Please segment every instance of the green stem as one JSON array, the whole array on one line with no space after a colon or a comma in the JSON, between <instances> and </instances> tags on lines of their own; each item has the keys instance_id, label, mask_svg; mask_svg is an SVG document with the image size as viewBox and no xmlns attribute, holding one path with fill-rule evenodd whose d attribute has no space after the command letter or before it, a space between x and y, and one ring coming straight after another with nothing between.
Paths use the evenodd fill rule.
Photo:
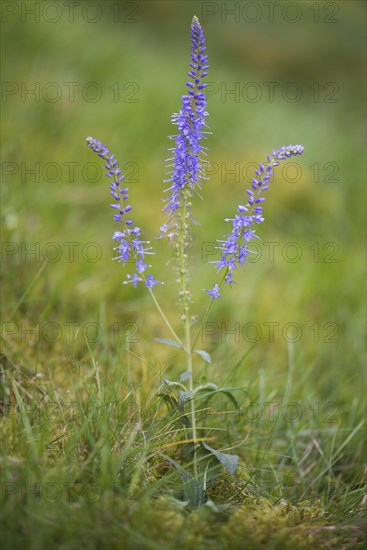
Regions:
<instances>
[{"instance_id":1,"label":"green stem","mask_svg":"<svg viewBox=\"0 0 367 550\"><path fill-rule=\"evenodd\" d=\"M191 202L193 193L193 189L195 182L190 181L190 175L188 171L187 175L188 183L182 190L181 201L181 205L178 212L178 237L176 246L177 270L178 277L177 281L179 289L179 297L183 310L182 315L182 319L184 323L184 335L187 371L190 373L189 382L189 390L191 394L190 405L190 411L193 445L194 443L193 464L193 472L196 480L198 475L196 449L197 440L195 404L193 394L194 387L193 374L191 337L191 329L190 308L191 298L189 290L188 265L188 256L187 251L191 246L190 224ZM191 105L194 114L196 109L194 96L198 91L198 85L195 81L194 89L194 93L191 97ZM190 141L186 137L188 148L190 147ZM198 70L198 76L200 79L201 70Z\"/></svg>"},{"instance_id":2,"label":"green stem","mask_svg":"<svg viewBox=\"0 0 367 550\"><path fill-rule=\"evenodd\" d=\"M186 360L186 370L190 373L189 382L189 390L192 394L194 388L192 355L191 348L191 331L190 308L190 303L191 299L188 287L188 261L187 248L190 237L187 222L187 214L190 202L190 194L189 190L184 190L183 197L182 206L180 210L179 225L179 234L177 254L178 254L178 268L180 296L183 309L184 333ZM196 422L196 415L194 397L190 398L190 413L192 434L192 438L194 447L193 456L193 470L194 478L197 479L198 472L197 467L196 445L197 441Z\"/></svg>"},{"instance_id":3,"label":"green stem","mask_svg":"<svg viewBox=\"0 0 367 550\"><path fill-rule=\"evenodd\" d=\"M187 369L190 373L189 382L189 391L191 392L190 407L190 411L192 431L192 438L194 443L193 464L193 470L195 479L197 479L197 470L196 447L197 436L196 427L196 419L195 402L194 398L192 394L194 389L193 377L192 354L191 349L190 318L187 312L185 323L185 347L186 355Z\"/></svg>"}]
</instances>

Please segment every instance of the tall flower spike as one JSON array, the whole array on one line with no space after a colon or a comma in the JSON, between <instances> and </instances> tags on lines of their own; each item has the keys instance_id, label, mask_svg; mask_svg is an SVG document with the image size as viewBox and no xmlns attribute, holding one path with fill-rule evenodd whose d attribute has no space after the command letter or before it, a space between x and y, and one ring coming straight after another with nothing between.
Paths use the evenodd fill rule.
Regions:
<instances>
[{"instance_id":1,"label":"tall flower spike","mask_svg":"<svg viewBox=\"0 0 367 550\"><path fill-rule=\"evenodd\" d=\"M191 245L191 225L193 221L192 214L192 200L195 194L199 194L201 187L201 182L204 178L202 154L205 154L201 141L205 136L205 118L208 114L206 110L206 97L204 91L207 85L201 81L206 76L208 68L204 33L197 17L193 16L191 27L191 58L189 80L185 83L188 89L186 94L182 96L181 110L172 116L171 122L178 128L178 134L169 137L176 145L171 149L173 156L167 160L170 171L170 177L164 183L170 183L170 187L166 190L168 197L164 200L165 204L164 211L169 215L169 221L160 228L160 236L167 236L175 251L177 280L179 291L179 300L183 309L183 319L187 318L191 297L189 289L188 260L187 252Z\"/></svg>"},{"instance_id":2,"label":"tall flower spike","mask_svg":"<svg viewBox=\"0 0 367 550\"><path fill-rule=\"evenodd\" d=\"M146 278L143 274L148 266L144 260L146 254L152 254L151 247L145 247L150 241L144 241L140 239L141 229L134 225L133 221L128 217L128 213L132 210L131 206L127 204L128 196L128 188L123 186L124 177L114 156L105 145L89 136L86 140L88 146L103 159L106 161L105 167L107 171L106 176L112 180L110 186L110 192L115 202L111 203L111 207L114 211L114 220L122 224L122 231L115 231L112 238L117 244L116 248L117 254L114 259L125 266L127 262L135 263L136 272L132 275L127 275L127 279L123 283L132 283L135 288L139 282L145 280L145 286L151 288L158 283L150 273Z\"/></svg>"},{"instance_id":3,"label":"tall flower spike","mask_svg":"<svg viewBox=\"0 0 367 550\"><path fill-rule=\"evenodd\" d=\"M255 177L252 178L251 188L246 190L249 196L246 205L239 205L237 209L237 213L234 218L227 218L225 221L232 223L232 232L223 240L218 240L221 257L216 263L218 270L226 269L225 279L225 283L232 285L234 283L233 278L233 272L238 265L242 266L246 263L250 263L249 257L251 253L248 247L248 243L255 238L259 238L256 233L255 225L264 221L262 213L264 208L260 205L266 200L262 195L269 187L270 178L273 174L273 167L279 165L280 161L303 153L304 149L302 145L288 145L272 151L272 155L268 155L266 163L261 163L255 173ZM213 296L212 291L206 291Z\"/></svg>"},{"instance_id":4,"label":"tall flower spike","mask_svg":"<svg viewBox=\"0 0 367 550\"><path fill-rule=\"evenodd\" d=\"M202 166L203 162L200 157L203 152L201 141L205 133L202 129L206 126L205 118L208 114L206 110L206 97L203 91L208 85L201 81L207 75L208 63L207 65L208 56L204 53L206 49L204 33L197 17L193 16L191 27L191 41L192 49L189 76L190 80L186 82L188 93L182 96L182 104L180 112L173 114L171 122L178 127L178 135L169 136L175 143L175 147L168 150L173 151L173 158L168 159L170 171L170 178L164 181L172 184L166 191L170 195L165 200L166 204L164 210L169 214L174 226L175 214L183 205L184 199L183 194L185 189L189 190L188 196L192 197L201 187L201 181L203 177ZM166 233L170 227L166 223L161 229L161 233Z\"/></svg>"}]
</instances>

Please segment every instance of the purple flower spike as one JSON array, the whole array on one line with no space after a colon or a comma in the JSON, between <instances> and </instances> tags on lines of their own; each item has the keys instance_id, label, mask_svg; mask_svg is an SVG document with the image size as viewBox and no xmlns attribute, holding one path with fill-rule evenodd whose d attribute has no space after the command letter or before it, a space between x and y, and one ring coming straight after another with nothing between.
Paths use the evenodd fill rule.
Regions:
<instances>
[{"instance_id":1,"label":"purple flower spike","mask_svg":"<svg viewBox=\"0 0 367 550\"><path fill-rule=\"evenodd\" d=\"M201 187L201 181L203 177L201 154L204 154L201 141L204 136L205 118L208 114L206 110L206 97L203 91L206 86L201 80L207 75L207 64L208 56L204 54L206 48L205 43L204 33L197 17L194 15L191 26L191 42L192 48L190 68L188 75L191 80L186 83L188 94L182 96L182 104L180 112L173 115L171 123L178 127L178 134L170 137L175 143L175 147L169 150L173 152L173 157L169 160L170 178L164 181L172 185L165 191L170 194L165 200L164 210L170 217L169 229L176 228L175 221L177 210L184 206L188 207L189 216L191 213L191 206L186 203ZM166 231L161 231L161 236L167 236L167 223L163 226Z\"/></svg>"},{"instance_id":2,"label":"purple flower spike","mask_svg":"<svg viewBox=\"0 0 367 550\"><path fill-rule=\"evenodd\" d=\"M232 285L234 283L233 278L233 272L239 265L243 266L246 263L250 263L250 251L247 244L254 238L259 238L256 234L254 226L264 221L262 214L263 208L259 205L266 200L261 194L268 189L268 185L270 177L273 173L273 167L279 165L279 161L298 155L302 154L304 150L303 145L288 145L272 151L272 155L268 155L267 159L267 163L260 163L259 169L255 170L256 178L252 178L252 189L246 189L249 196L246 205L239 205L235 217L225 220L232 223L232 232L223 240L218 240L221 256L220 260L216 263L218 270L226 269L228 272L225 277L225 283ZM218 296L213 296L214 288L213 291L207 291L213 297L220 297Z\"/></svg>"},{"instance_id":3,"label":"purple flower spike","mask_svg":"<svg viewBox=\"0 0 367 550\"><path fill-rule=\"evenodd\" d=\"M106 161L105 167L107 171L106 176L112 180L110 184L110 193L115 201L110 205L114 212L114 220L123 224L123 231L115 231L112 238L116 243L115 249L117 253L114 260L120 262L125 266L127 262L135 263L136 273L132 275L127 275L127 279L124 284L132 283L135 288L142 279L141 275L149 266L144 262L145 254L152 254L151 247L146 247L150 242L139 239L141 231L139 227L135 226L132 220L126 218L126 214L132 211L132 207L124 202L128 200L128 188L120 188L121 183L124 179L114 154L111 154L108 148L98 140L88 136L86 140L88 146L102 158ZM145 282L152 281L147 285L150 289L157 283L149 273Z\"/></svg>"}]
</instances>

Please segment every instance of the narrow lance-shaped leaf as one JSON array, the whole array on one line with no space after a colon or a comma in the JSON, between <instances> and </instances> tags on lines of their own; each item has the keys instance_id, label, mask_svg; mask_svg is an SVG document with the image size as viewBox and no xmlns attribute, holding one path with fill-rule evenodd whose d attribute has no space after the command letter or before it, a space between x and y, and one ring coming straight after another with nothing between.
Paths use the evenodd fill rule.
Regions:
<instances>
[{"instance_id":1,"label":"narrow lance-shaped leaf","mask_svg":"<svg viewBox=\"0 0 367 550\"><path fill-rule=\"evenodd\" d=\"M192 373L189 371L185 371L185 372L181 374L178 378L179 383L180 382L184 382L185 381L192 376Z\"/></svg>"},{"instance_id":2,"label":"narrow lance-shaped leaf","mask_svg":"<svg viewBox=\"0 0 367 550\"><path fill-rule=\"evenodd\" d=\"M209 364L211 364L211 359L210 354L203 350L194 350L194 353L198 354L201 358Z\"/></svg>"},{"instance_id":3,"label":"narrow lance-shaped leaf","mask_svg":"<svg viewBox=\"0 0 367 550\"><path fill-rule=\"evenodd\" d=\"M180 412L184 412L184 408L185 404L192 396L192 392L188 391L189 392L181 392L179 393L178 408Z\"/></svg>"},{"instance_id":4,"label":"narrow lance-shaped leaf","mask_svg":"<svg viewBox=\"0 0 367 550\"><path fill-rule=\"evenodd\" d=\"M155 338L155 341L159 342L166 345L174 347L180 349L182 349L182 346L177 342L173 340L162 338Z\"/></svg>"},{"instance_id":5,"label":"narrow lance-shaped leaf","mask_svg":"<svg viewBox=\"0 0 367 550\"><path fill-rule=\"evenodd\" d=\"M239 457L240 456L236 455L226 454L216 450L211 447L204 442L202 442L203 447L212 454L219 460L223 467L229 474L234 475L238 467Z\"/></svg>"},{"instance_id":6,"label":"narrow lance-shaped leaf","mask_svg":"<svg viewBox=\"0 0 367 550\"><path fill-rule=\"evenodd\" d=\"M161 456L175 467L182 480L183 486L184 497L190 506L195 507L199 506L205 502L205 497L202 484L197 480L184 468L180 464L170 457L166 455L162 454Z\"/></svg>"}]
</instances>

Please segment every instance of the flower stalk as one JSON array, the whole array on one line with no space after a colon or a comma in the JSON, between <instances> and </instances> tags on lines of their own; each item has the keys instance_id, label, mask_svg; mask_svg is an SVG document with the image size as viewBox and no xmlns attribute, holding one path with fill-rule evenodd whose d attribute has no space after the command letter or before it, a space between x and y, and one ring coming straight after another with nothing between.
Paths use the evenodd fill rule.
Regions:
<instances>
[{"instance_id":1,"label":"flower stalk","mask_svg":"<svg viewBox=\"0 0 367 550\"><path fill-rule=\"evenodd\" d=\"M201 144L207 133L205 84L202 80L207 76L208 64L204 34L198 18L194 16L191 23L191 59L186 92L182 97L180 110L172 116L171 123L177 128L177 134L169 136L174 145L171 149L171 158L167 160L169 177L164 181L170 185L165 191L164 210L169 219L160 228L159 238L166 237L174 250L175 270L183 338L179 337L165 314L154 293L154 287L161 283L148 271L151 266L146 263L146 256L153 254L150 242L142 239L140 227L136 226L131 218L132 207L127 203L129 192L115 156L99 141L91 137L87 138L87 145L105 161L106 175L110 180L110 193L114 200L111 206L114 212L114 220L120 224L120 230L113 233L117 253L115 260L125 266L129 263L135 267L134 272L128 274L122 284L132 284L134 288L141 282L147 288L158 311L174 340L156 339L184 351L186 369L177 380L164 379L157 394L168 396L164 392L180 392L170 396L170 405L177 408L177 412L184 424L184 429L189 429L192 438L185 441L193 444L192 478L194 487L201 487L201 492L187 498L193 506L200 505L205 500L206 474L214 460L219 461L227 472L234 474L237 468L239 456L224 454L210 447L198 434L195 398L198 393L205 390L216 393L220 391L237 406L237 401L231 391L211 383L195 386L193 357L198 355L208 363L212 361L207 351L195 349L204 324L215 300L220 298L223 285L232 286L235 282L233 278L236 269L251 263L249 242L257 237L256 226L264 221L263 212L264 192L268 190L273 170L281 161L303 153L303 145L284 146L271 152L265 163L260 163L247 191L248 199L238 206L235 216L224 220L231 224L231 232L222 239L217 241L221 258L214 263L221 276L220 281L205 291L210 296L208 305L195 338L191 336L192 322L191 312L192 298L190 284L189 256L192 245L192 227L196 222L193 216L193 203L196 196L201 197L202 183L205 179L203 168L205 162L206 148ZM197 456L200 447L200 459L207 457L206 466L199 471ZM169 457L164 457L178 468L182 475L183 467ZM191 479L191 475L185 474L184 479ZM186 402L191 409L185 412Z\"/></svg>"}]
</instances>

